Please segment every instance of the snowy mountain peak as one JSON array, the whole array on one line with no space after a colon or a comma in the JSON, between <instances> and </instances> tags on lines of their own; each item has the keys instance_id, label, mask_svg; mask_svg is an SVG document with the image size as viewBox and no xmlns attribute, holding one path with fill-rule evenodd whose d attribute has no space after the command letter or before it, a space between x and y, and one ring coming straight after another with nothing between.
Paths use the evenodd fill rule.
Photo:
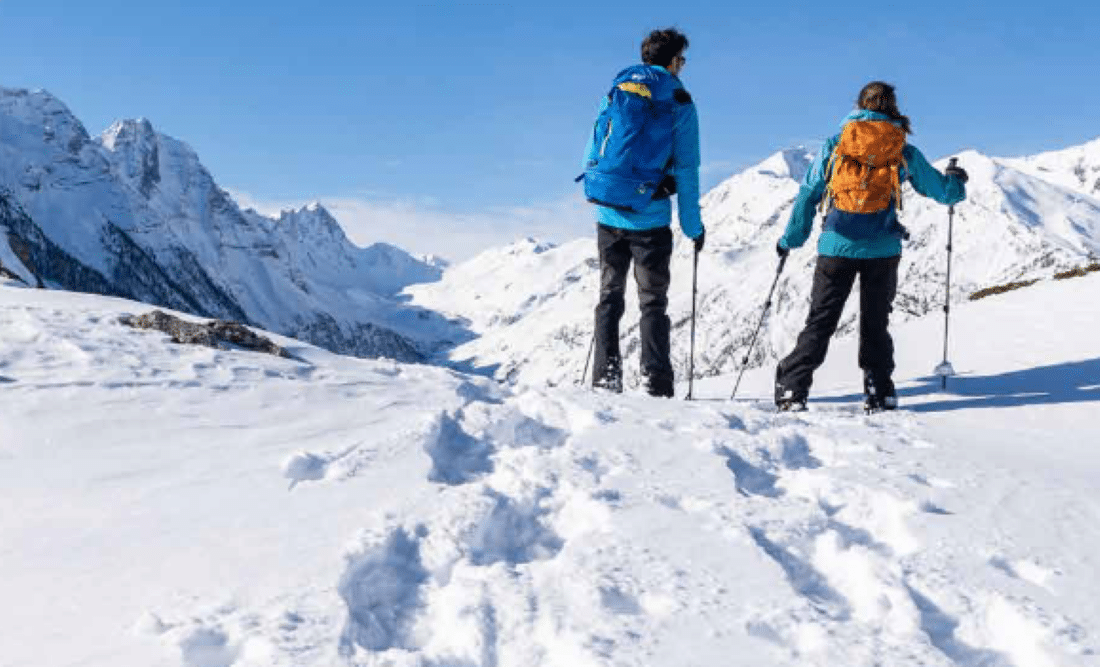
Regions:
<instances>
[{"instance_id":1,"label":"snowy mountain peak","mask_svg":"<svg viewBox=\"0 0 1100 667\"><path fill-rule=\"evenodd\" d=\"M161 182L160 163L160 138L152 125L146 118L121 120L116 122L97 139L100 145L112 154L113 161L121 175L129 182L140 190L144 196L149 197L153 189Z\"/></svg>"},{"instance_id":2,"label":"snowy mountain peak","mask_svg":"<svg viewBox=\"0 0 1100 667\"><path fill-rule=\"evenodd\" d=\"M143 145L156 141L156 132L151 122L143 117L136 119L126 119L117 121L100 136L100 142L107 149L113 151L118 150L120 145L135 144Z\"/></svg>"},{"instance_id":3,"label":"snowy mountain peak","mask_svg":"<svg viewBox=\"0 0 1100 667\"><path fill-rule=\"evenodd\" d=\"M1018 170L1094 197L1100 197L1100 137L1081 145L1061 150L1043 153L1034 156L1003 160Z\"/></svg>"},{"instance_id":4,"label":"snowy mountain peak","mask_svg":"<svg viewBox=\"0 0 1100 667\"><path fill-rule=\"evenodd\" d=\"M782 150L773 155L752 169L752 170L765 175L769 175L781 178L789 178L800 183L804 178L815 158L815 153L802 146Z\"/></svg>"},{"instance_id":5,"label":"snowy mountain peak","mask_svg":"<svg viewBox=\"0 0 1100 667\"><path fill-rule=\"evenodd\" d=\"M297 238L305 240L311 238L323 238L343 244L350 244L343 229L339 223L325 207L317 201L298 209L292 209L283 211L277 221L280 226L286 229Z\"/></svg>"},{"instance_id":6,"label":"snowy mountain peak","mask_svg":"<svg viewBox=\"0 0 1100 667\"><path fill-rule=\"evenodd\" d=\"M44 142L62 147L68 153L77 154L91 138L84 126L63 102L45 90L8 89L0 87L0 116L4 116L4 123L0 124L0 141L11 143L29 131L41 138Z\"/></svg>"},{"instance_id":7,"label":"snowy mountain peak","mask_svg":"<svg viewBox=\"0 0 1100 667\"><path fill-rule=\"evenodd\" d=\"M555 248L556 244L538 239L533 237L526 237L507 246L507 251L511 254L524 254L528 253L537 254L541 254Z\"/></svg>"}]
</instances>

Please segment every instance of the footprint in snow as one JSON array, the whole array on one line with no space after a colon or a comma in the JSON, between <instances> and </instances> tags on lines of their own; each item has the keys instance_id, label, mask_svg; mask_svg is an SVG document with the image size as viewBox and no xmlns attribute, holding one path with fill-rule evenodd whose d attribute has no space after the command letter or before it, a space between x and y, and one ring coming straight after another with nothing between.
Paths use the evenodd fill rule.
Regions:
<instances>
[{"instance_id":1,"label":"footprint in snow","mask_svg":"<svg viewBox=\"0 0 1100 667\"><path fill-rule=\"evenodd\" d=\"M190 632L180 640L179 647L182 655L183 663L186 667L231 667L237 660L239 656L239 650L230 640L228 636L219 628L199 627Z\"/></svg>"},{"instance_id":2,"label":"footprint in snow","mask_svg":"<svg viewBox=\"0 0 1100 667\"><path fill-rule=\"evenodd\" d=\"M727 467L734 474L736 488L740 494L747 496L760 496L772 498L776 498L782 495L782 490L777 488L778 477L764 469L754 465L729 448L724 448L718 452L725 457Z\"/></svg>"},{"instance_id":3,"label":"footprint in snow","mask_svg":"<svg viewBox=\"0 0 1100 667\"><path fill-rule=\"evenodd\" d=\"M428 481L454 486L471 482L483 475L493 472L492 454L493 449L490 444L472 436L465 431L459 421L452 415L443 412L429 430L425 438L424 449L431 459L432 465L428 475Z\"/></svg>"},{"instance_id":4,"label":"footprint in snow","mask_svg":"<svg viewBox=\"0 0 1100 667\"><path fill-rule=\"evenodd\" d=\"M906 583L906 589L919 614L920 627L928 637L931 644L958 665L997 666L1012 664L1004 654L983 648L973 647L960 640L956 635L956 630L960 624L959 620L949 614L939 607L930 599Z\"/></svg>"},{"instance_id":5,"label":"footprint in snow","mask_svg":"<svg viewBox=\"0 0 1100 667\"><path fill-rule=\"evenodd\" d=\"M952 516L954 513L930 501L926 500L920 504L920 510L925 513L930 514L944 516Z\"/></svg>"},{"instance_id":6,"label":"footprint in snow","mask_svg":"<svg viewBox=\"0 0 1100 667\"><path fill-rule=\"evenodd\" d=\"M809 442L801 433L785 434L780 441L780 459L784 467L790 470L807 469L814 469L822 467L822 463L812 454Z\"/></svg>"},{"instance_id":7,"label":"footprint in snow","mask_svg":"<svg viewBox=\"0 0 1100 667\"><path fill-rule=\"evenodd\" d=\"M1028 560L1022 560L1011 561L1005 557L995 556L988 561L990 565L1015 579L1021 580L1049 590L1048 582L1051 578L1060 573L1048 569Z\"/></svg>"},{"instance_id":8,"label":"footprint in snow","mask_svg":"<svg viewBox=\"0 0 1100 667\"><path fill-rule=\"evenodd\" d=\"M394 529L377 545L349 559L348 566L338 585L338 591L346 606L348 615L339 642L339 653L346 658L354 657L360 650L381 651L392 649L413 649L413 628L423 605L422 588L429 578L429 574L421 562L420 542L427 534L426 529L419 527L411 532L403 528Z\"/></svg>"},{"instance_id":9,"label":"footprint in snow","mask_svg":"<svg viewBox=\"0 0 1100 667\"><path fill-rule=\"evenodd\" d=\"M601 605L612 613L620 615L640 615L644 611L640 603L636 597L629 593L617 587L612 586L610 587L600 587L599 592Z\"/></svg>"},{"instance_id":10,"label":"footprint in snow","mask_svg":"<svg viewBox=\"0 0 1100 667\"><path fill-rule=\"evenodd\" d=\"M760 549L782 569L792 589L813 607L830 618L841 621L848 620L851 616L851 609L848 600L830 586L825 576L807 562L784 547L770 539L761 527L749 527L750 536Z\"/></svg>"},{"instance_id":11,"label":"footprint in snow","mask_svg":"<svg viewBox=\"0 0 1100 667\"><path fill-rule=\"evenodd\" d=\"M549 511L539 506L540 497L524 502L488 489L484 494L493 501L492 507L484 518L472 528L467 538L470 549L469 557L472 564L479 566L490 566L500 562L511 566L553 558L562 549L564 542L543 520Z\"/></svg>"},{"instance_id":12,"label":"footprint in snow","mask_svg":"<svg viewBox=\"0 0 1100 667\"><path fill-rule=\"evenodd\" d=\"M455 390L456 395L464 399L470 403L480 402L495 405L499 405L504 402L491 388L479 385L469 381L463 381Z\"/></svg>"}]
</instances>

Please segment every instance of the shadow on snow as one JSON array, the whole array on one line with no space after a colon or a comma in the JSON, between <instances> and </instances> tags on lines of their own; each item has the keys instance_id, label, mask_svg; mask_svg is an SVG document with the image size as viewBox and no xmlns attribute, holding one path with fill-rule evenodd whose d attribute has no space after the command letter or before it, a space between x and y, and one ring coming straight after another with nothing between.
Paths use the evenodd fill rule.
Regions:
<instances>
[{"instance_id":1,"label":"shadow on snow","mask_svg":"<svg viewBox=\"0 0 1100 667\"><path fill-rule=\"evenodd\" d=\"M967 409L1005 408L1035 405L1100 402L1100 358L1018 370L989 376L960 375L949 378L947 393L943 399L922 403L903 405L908 410L921 413L940 412ZM901 398L923 396L941 392L941 379L937 376L918 378L919 386L901 388L898 393ZM860 401L863 396L853 395L816 398L814 402L827 403Z\"/></svg>"}]
</instances>

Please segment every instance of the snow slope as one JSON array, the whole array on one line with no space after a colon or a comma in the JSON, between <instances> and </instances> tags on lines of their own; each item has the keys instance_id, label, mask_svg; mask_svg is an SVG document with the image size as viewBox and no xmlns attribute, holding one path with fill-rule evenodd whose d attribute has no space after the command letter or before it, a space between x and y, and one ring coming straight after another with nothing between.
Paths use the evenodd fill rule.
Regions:
<instances>
[{"instance_id":1,"label":"snow slope","mask_svg":"<svg viewBox=\"0 0 1100 667\"><path fill-rule=\"evenodd\" d=\"M49 286L128 297L201 315L249 322L341 352L363 356L384 356L410 361L425 358L442 341L455 341L463 333L441 317L393 298L405 285L439 279L441 269L384 243L361 249L351 243L336 220L319 204L284 213L276 220L239 207L214 180L189 145L160 133L145 119L119 121L94 139L66 106L46 92L0 89L0 200L11 213L0 217L0 245L23 244L34 268Z\"/></svg>"},{"instance_id":2,"label":"snow slope","mask_svg":"<svg viewBox=\"0 0 1100 667\"><path fill-rule=\"evenodd\" d=\"M495 370L498 377L558 385L580 380L592 334L592 313L598 297L598 266L593 239L581 239L556 249L532 240L493 250L448 270L441 282L409 288L416 304L468 320L477 337L451 351L451 358L468 366ZM1100 198L1035 168L1023 168L1020 161L990 158L969 150L958 156L970 174L969 199L957 208L954 239L953 300L960 300L977 289L1050 273L1086 262L1100 253ZM739 369L776 271L777 259L774 250L812 156L803 150L787 150L724 182L702 198L703 216L708 232L707 247L700 259L696 374L704 377ZM904 251L894 321L901 322L942 309L947 230L947 209L907 190L902 220L912 233ZM777 287L774 311L749 362L752 367L771 362L791 348L808 309L817 231L805 248L794 252ZM692 247L677 233L678 244L673 260L669 313L673 324L673 363L681 379L687 372L691 302ZM633 285L621 333L629 383L637 383L638 316ZM1092 144L1075 151L1065 160L1088 170L1100 169L1100 157ZM841 323L841 335L852 331L858 301L853 299Z\"/></svg>"},{"instance_id":3,"label":"snow slope","mask_svg":"<svg viewBox=\"0 0 1100 667\"><path fill-rule=\"evenodd\" d=\"M855 410L858 377L850 344L837 345L816 386L811 413L776 416L766 403L701 400L693 403L495 382L442 369L339 357L280 338L301 361L168 344L160 334L124 329L115 319L142 306L121 300L0 285L0 567L0 662L5 666L276 667L344 664L462 666L708 665L1072 667L1096 664L1100 643L1100 548L1099 361L1095 344L1100 274L965 304L956 311L953 360L962 375L942 394L926 375L938 360L938 323L931 318L898 327L899 380L910 411L867 418ZM703 381L698 395L724 398L731 377ZM748 378L746 395L767 395L767 370Z\"/></svg>"},{"instance_id":4,"label":"snow slope","mask_svg":"<svg viewBox=\"0 0 1100 667\"><path fill-rule=\"evenodd\" d=\"M1100 137L1081 146L1044 153L1034 156L1005 160L1006 163L1019 170L1094 197L1100 196Z\"/></svg>"}]
</instances>

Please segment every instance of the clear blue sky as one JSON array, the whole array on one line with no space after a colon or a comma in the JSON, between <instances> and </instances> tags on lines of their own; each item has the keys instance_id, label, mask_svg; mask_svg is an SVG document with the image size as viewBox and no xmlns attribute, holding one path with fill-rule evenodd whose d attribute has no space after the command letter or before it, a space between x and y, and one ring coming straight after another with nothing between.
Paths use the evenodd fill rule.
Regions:
<instances>
[{"instance_id":1,"label":"clear blue sky","mask_svg":"<svg viewBox=\"0 0 1100 667\"><path fill-rule=\"evenodd\" d=\"M705 186L786 146L820 139L833 130L860 86L874 77L897 83L903 109L914 119L914 142L933 158L969 146L996 155L1024 154L1083 142L1100 135L1100 50L1096 47L1100 13L1095 2L925 2L718 3L685 1L492 3L208 0L0 0L0 86L48 89L68 103L94 134L119 117L147 116L160 130L191 143L222 185L264 200L287 201L340 197L409 202L443 213L471 213L557 201L569 195L595 107L616 70L636 61L639 42L650 28L676 25L692 40L683 79L697 101L701 117Z\"/></svg>"}]
</instances>

